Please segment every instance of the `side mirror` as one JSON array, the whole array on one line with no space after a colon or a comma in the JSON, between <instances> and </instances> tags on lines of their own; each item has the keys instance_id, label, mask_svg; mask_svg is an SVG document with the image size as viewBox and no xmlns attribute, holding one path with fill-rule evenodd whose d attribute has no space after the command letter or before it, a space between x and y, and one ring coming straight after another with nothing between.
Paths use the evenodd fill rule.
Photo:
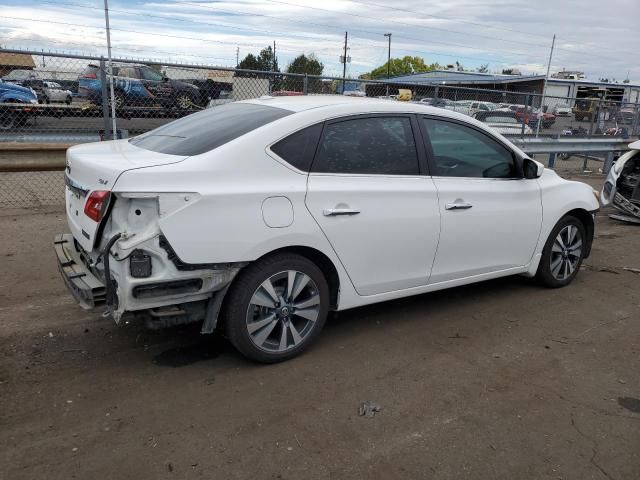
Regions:
<instances>
[{"instance_id":1,"label":"side mirror","mask_svg":"<svg viewBox=\"0 0 640 480\"><path fill-rule=\"evenodd\" d=\"M523 171L525 179L533 179L541 177L543 173L544 168L543 164L527 157L523 159Z\"/></svg>"}]
</instances>

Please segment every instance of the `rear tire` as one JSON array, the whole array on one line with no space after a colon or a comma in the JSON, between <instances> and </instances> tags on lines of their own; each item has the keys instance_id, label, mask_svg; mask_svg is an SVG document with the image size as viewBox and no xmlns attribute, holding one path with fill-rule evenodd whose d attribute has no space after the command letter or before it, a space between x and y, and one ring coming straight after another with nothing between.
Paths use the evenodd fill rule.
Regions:
<instances>
[{"instance_id":1,"label":"rear tire","mask_svg":"<svg viewBox=\"0 0 640 480\"><path fill-rule=\"evenodd\" d=\"M329 287L321 270L307 258L296 254L283 253L268 257L251 264L239 273L226 296L222 316L223 323L227 337L236 349L247 358L262 363L274 363L284 361L301 354L317 339L325 323L329 307L330 299Z\"/></svg>"},{"instance_id":2,"label":"rear tire","mask_svg":"<svg viewBox=\"0 0 640 480\"><path fill-rule=\"evenodd\" d=\"M585 226L579 219L568 214L560 220L551 232L544 247L536 277L541 284L550 288L559 288L570 284L576 276L582 263L587 245L587 239Z\"/></svg>"}]
</instances>

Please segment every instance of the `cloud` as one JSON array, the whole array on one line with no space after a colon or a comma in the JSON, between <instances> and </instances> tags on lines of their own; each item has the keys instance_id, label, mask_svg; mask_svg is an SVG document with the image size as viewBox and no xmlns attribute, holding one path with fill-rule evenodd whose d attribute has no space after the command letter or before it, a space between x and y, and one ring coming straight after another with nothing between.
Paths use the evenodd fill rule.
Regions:
<instances>
[{"instance_id":1,"label":"cloud","mask_svg":"<svg viewBox=\"0 0 640 480\"><path fill-rule=\"evenodd\" d=\"M338 59L342 53L345 31L349 31L349 73L355 76L386 62L387 40L382 34L392 32L392 56L419 55L428 62L453 63L457 60L471 69L487 63L492 71L512 66L528 73L545 73L553 32L559 33L551 71L564 68L584 70L592 80L603 76L622 80L628 75L640 81L640 67L635 64L635 54L640 48L640 36L633 21L624 22L622 18L637 18L640 11L638 0L609 0L606 6L607 12L624 12L624 16L603 14L601 0L537 0L452 0L427 4L422 0L406 0L401 3L384 0L326 0L320 3L304 0L137 1L111 0L110 5L114 55L234 66L238 47L241 58L276 42L280 66L284 66L299 53L315 53L326 66L326 72L341 75L342 67ZM99 5L79 4L78 0L56 1L10 0L0 7L0 45L101 54L106 53L103 11Z\"/></svg>"}]
</instances>

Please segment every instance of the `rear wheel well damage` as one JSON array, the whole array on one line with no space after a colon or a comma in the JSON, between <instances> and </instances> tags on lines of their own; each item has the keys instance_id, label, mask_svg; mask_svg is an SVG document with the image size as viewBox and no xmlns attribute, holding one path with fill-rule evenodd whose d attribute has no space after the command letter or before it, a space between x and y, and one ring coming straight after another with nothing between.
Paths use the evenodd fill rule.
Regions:
<instances>
[{"instance_id":1,"label":"rear wheel well damage","mask_svg":"<svg viewBox=\"0 0 640 480\"><path fill-rule=\"evenodd\" d=\"M595 227L594 222L593 213L581 208L577 208L566 213L563 218L567 216L572 216L578 219L583 224L586 231L587 241L584 258L588 258L590 254L592 246L594 234Z\"/></svg>"},{"instance_id":2,"label":"rear wheel well damage","mask_svg":"<svg viewBox=\"0 0 640 480\"><path fill-rule=\"evenodd\" d=\"M289 246L272 251L258 258L254 262L260 260L276 255L284 253L294 253L306 258L315 264L322 272L329 286L330 294L330 310L336 310L338 305L339 290L340 284L337 270L333 263L325 254L318 250L310 247L302 246ZM224 308L224 299L218 307L219 310ZM203 333L209 333L211 329L207 327L208 332L203 328ZM226 294L226 288L222 294Z\"/></svg>"}]
</instances>

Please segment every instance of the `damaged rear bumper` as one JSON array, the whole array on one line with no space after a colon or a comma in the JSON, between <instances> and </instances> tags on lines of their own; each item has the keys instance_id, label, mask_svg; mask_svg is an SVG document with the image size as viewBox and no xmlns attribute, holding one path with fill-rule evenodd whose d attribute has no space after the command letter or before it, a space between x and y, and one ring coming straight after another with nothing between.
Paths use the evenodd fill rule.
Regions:
<instances>
[{"instance_id":1,"label":"damaged rear bumper","mask_svg":"<svg viewBox=\"0 0 640 480\"><path fill-rule=\"evenodd\" d=\"M93 274L85 264L83 260L81 251L79 251L71 234L57 234L54 239L54 249L56 253L59 270L67 287L81 307L88 310L106 304L106 291L105 284Z\"/></svg>"}]
</instances>

